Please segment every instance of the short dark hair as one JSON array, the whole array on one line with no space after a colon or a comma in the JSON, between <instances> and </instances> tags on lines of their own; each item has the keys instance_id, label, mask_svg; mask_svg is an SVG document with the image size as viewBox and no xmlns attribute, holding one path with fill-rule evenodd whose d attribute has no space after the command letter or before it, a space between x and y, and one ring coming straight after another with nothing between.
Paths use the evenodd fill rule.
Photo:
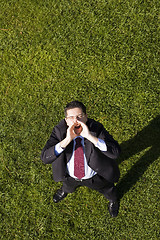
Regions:
<instances>
[{"instance_id":1,"label":"short dark hair","mask_svg":"<svg viewBox=\"0 0 160 240\"><path fill-rule=\"evenodd\" d=\"M67 110L75 108L81 108L84 114L85 113L86 115L86 108L83 103L75 100L76 101L73 101L67 104L65 108L64 107L65 118L67 115Z\"/></svg>"}]
</instances>

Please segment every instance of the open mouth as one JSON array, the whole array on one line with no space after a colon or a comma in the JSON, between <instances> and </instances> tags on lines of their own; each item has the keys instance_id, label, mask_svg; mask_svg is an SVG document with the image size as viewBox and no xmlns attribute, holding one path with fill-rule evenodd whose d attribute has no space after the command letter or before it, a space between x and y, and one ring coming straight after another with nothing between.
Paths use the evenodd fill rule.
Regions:
<instances>
[{"instance_id":1,"label":"open mouth","mask_svg":"<svg viewBox=\"0 0 160 240\"><path fill-rule=\"evenodd\" d=\"M74 127L77 129L78 129L82 126L80 125Z\"/></svg>"},{"instance_id":2,"label":"open mouth","mask_svg":"<svg viewBox=\"0 0 160 240\"><path fill-rule=\"evenodd\" d=\"M77 135L81 135L80 134L82 131L82 126L80 125L78 125L74 127L74 130Z\"/></svg>"}]
</instances>

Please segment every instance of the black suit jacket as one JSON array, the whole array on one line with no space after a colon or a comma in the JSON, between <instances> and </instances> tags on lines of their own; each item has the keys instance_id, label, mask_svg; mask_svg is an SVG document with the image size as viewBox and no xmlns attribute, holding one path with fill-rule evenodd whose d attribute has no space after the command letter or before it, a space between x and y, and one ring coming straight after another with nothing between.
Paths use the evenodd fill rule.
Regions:
<instances>
[{"instance_id":1,"label":"black suit jacket","mask_svg":"<svg viewBox=\"0 0 160 240\"><path fill-rule=\"evenodd\" d=\"M86 139L84 139L84 143L85 153L88 165L95 171L100 175L110 182L114 183L118 181L120 174L118 166L115 159L119 156L120 150L119 144L113 138L105 129L102 124L92 119L88 119L86 125L87 125L91 134L105 141L107 147L107 151L101 151L92 143ZM55 126L50 137L42 151L41 156L42 161L46 164L52 164L53 178L56 182L64 180L67 174L66 170L67 170L66 166L71 157L73 149L73 141L69 144L63 152L57 157L55 154L55 145L61 141L66 137L67 125L64 119L59 122L59 125Z\"/></svg>"}]
</instances>

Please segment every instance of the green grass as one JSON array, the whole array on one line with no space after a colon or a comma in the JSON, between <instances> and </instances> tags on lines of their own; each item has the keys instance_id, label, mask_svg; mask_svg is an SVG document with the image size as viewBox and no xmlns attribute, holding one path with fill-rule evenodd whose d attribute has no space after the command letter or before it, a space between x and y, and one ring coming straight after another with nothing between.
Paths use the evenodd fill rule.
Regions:
<instances>
[{"instance_id":1,"label":"green grass","mask_svg":"<svg viewBox=\"0 0 160 240\"><path fill-rule=\"evenodd\" d=\"M158 208L159 198L158 185L159 181L160 127L159 112L160 108L159 55L159 15L160 5L158 0L147 1L133 0L87 0L45 0L41 1L31 0L1 0L0 25L0 92L0 183L1 187L0 210L1 217L0 226L0 235L3 240L40 239L86 240L91 239L101 240L106 239L114 240L159 239L159 213ZM52 196L61 185L52 181L51 165L43 165L40 159L41 150L49 137L53 127L63 116L63 109L66 103L76 98L86 104L89 117L99 120L121 145L122 151L121 157L117 160L121 171L121 177L118 186L121 202L120 211L116 220L110 217L108 211L108 203L101 194L86 188L80 188L57 205L53 203Z\"/></svg>"}]
</instances>

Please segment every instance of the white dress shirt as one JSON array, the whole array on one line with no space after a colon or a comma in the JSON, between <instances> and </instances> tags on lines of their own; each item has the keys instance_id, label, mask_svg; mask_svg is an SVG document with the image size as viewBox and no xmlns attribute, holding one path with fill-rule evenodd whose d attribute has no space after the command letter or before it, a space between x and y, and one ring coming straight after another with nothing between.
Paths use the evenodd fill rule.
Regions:
<instances>
[{"instance_id":1,"label":"white dress shirt","mask_svg":"<svg viewBox=\"0 0 160 240\"><path fill-rule=\"evenodd\" d=\"M81 179L88 179L92 177L96 174L98 173L96 172L88 166L85 154L84 143L84 138L81 136L77 136L81 138L81 143L83 147L84 157L85 176ZM74 142L72 155L71 158L67 164L67 171L70 176L74 178L77 178L74 175L74 156L75 144L76 144L75 140L77 137L73 139ZM107 147L105 143L102 139L98 139L98 141L96 145L94 145L102 151L107 151ZM55 145L55 152L56 156L57 156L64 151L63 147L62 149L59 142L58 144Z\"/></svg>"}]
</instances>

